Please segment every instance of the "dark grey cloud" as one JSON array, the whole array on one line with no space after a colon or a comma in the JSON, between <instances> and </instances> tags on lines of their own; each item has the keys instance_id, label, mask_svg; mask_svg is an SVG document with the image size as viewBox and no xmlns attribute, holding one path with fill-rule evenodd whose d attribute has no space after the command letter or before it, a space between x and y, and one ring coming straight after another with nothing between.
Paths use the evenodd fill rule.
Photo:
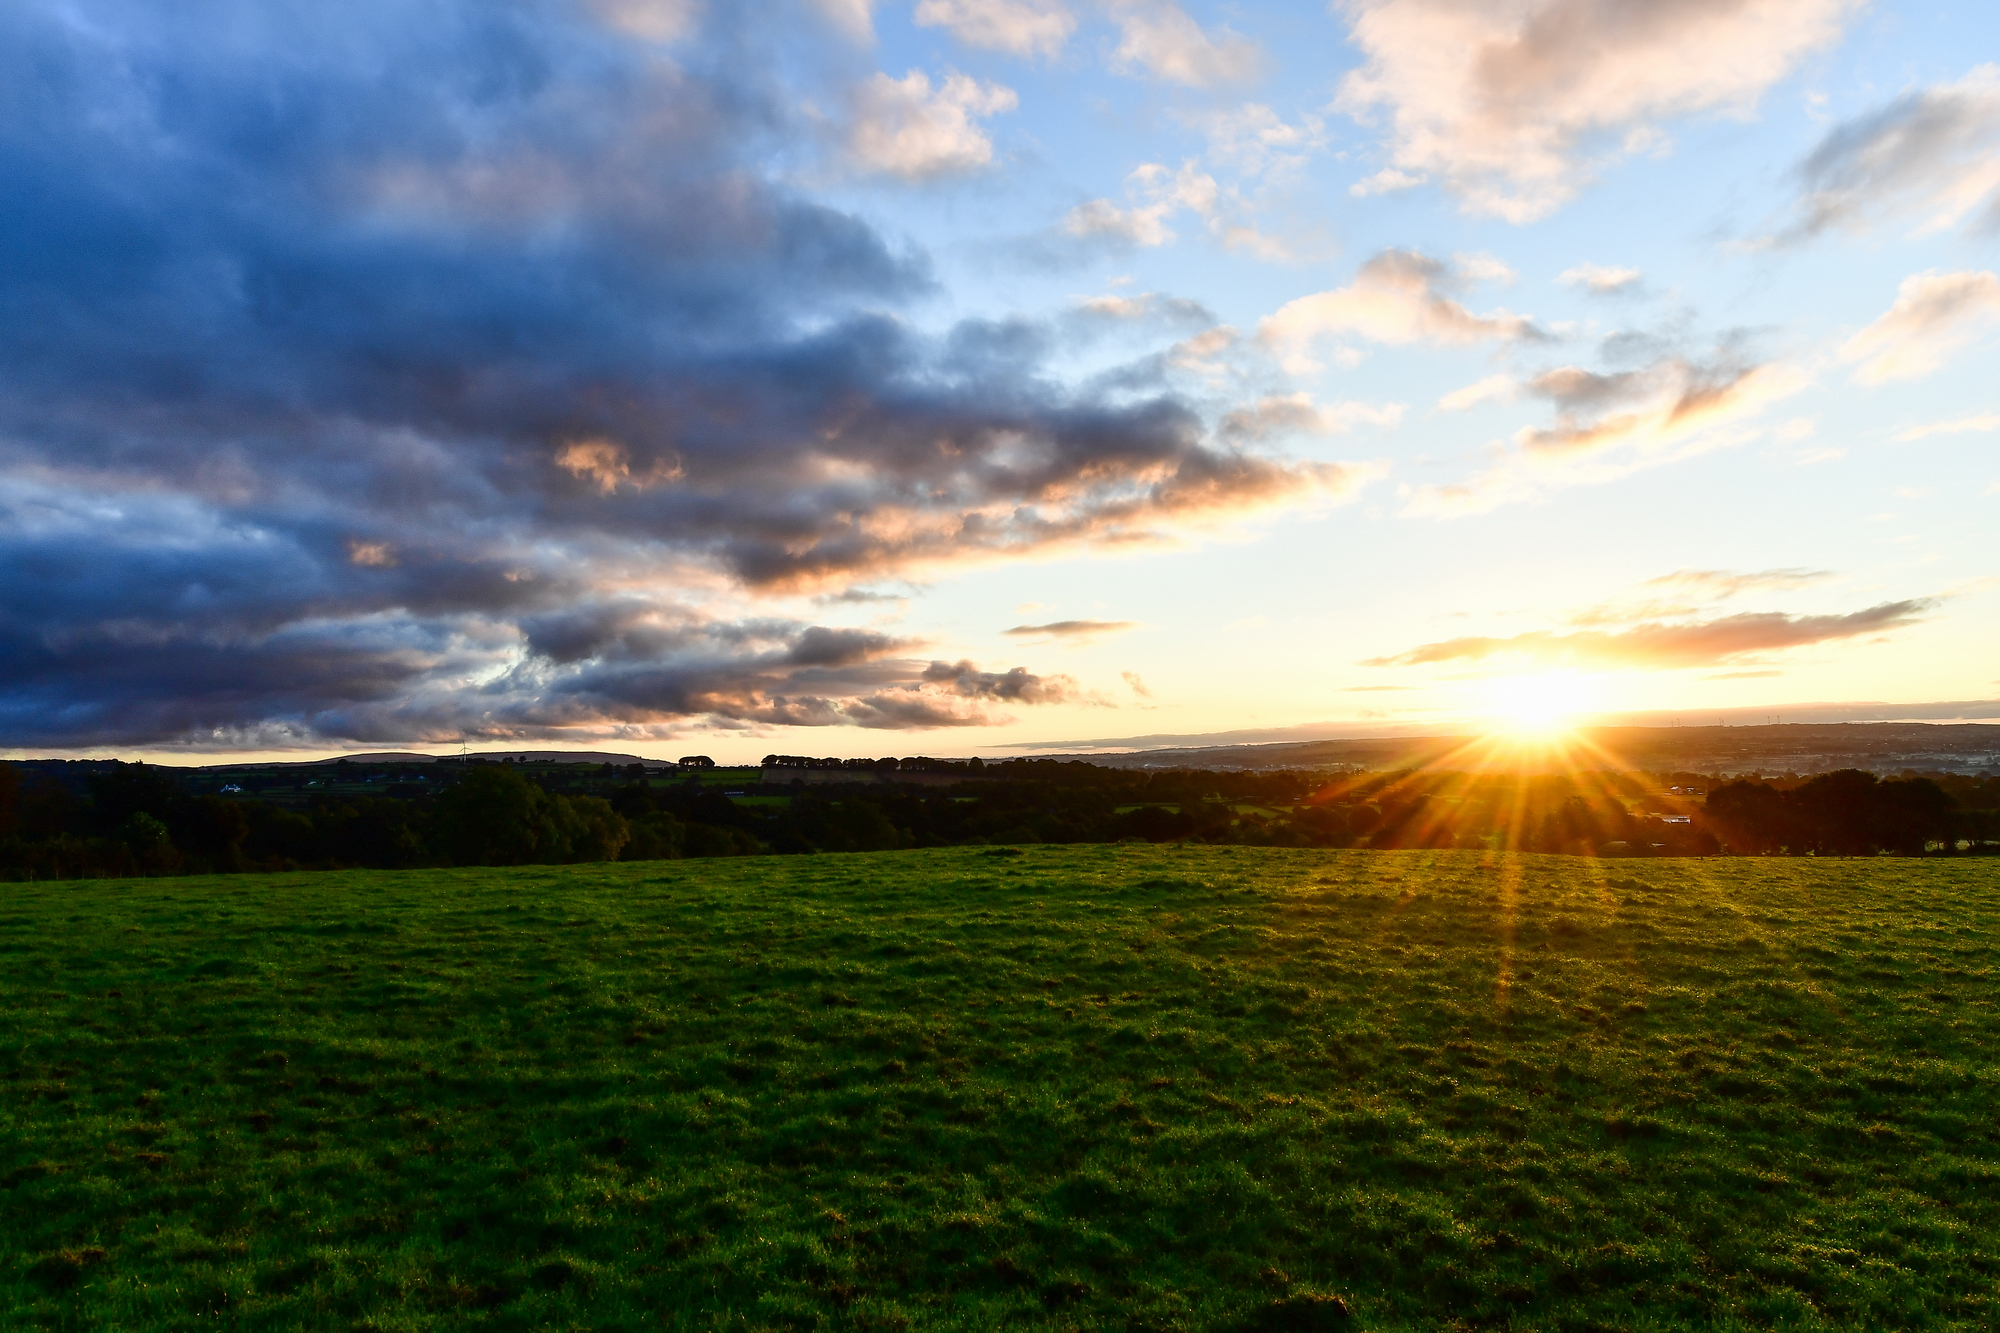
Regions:
<instances>
[{"instance_id":1,"label":"dark grey cloud","mask_svg":"<svg viewBox=\"0 0 2000 1333\"><path fill-rule=\"evenodd\" d=\"M561 3L285 6L206 0L168 7L81 0L0 8L0 566L0 744L48 746L256 738L407 740L469 731L530 737L573 727L660 727L690 718L942 726L974 698L1029 704L1058 697L1051 687L972 695L891 656L891 638L756 617L755 599L1076 541L1118 540L1353 480L1336 467L1296 465L1215 442L1196 409L1160 384L1143 394L1066 384L1049 368L1061 321L969 322L932 334L909 317L936 284L924 256L779 183L768 167L793 142L800 80L813 78L811 7L708 6L708 31L665 55Z\"/></svg>"},{"instance_id":2,"label":"dark grey cloud","mask_svg":"<svg viewBox=\"0 0 2000 1333\"><path fill-rule=\"evenodd\" d=\"M932 662L924 671L922 679L961 697L1023 703L1063 702L1078 696L1076 682L1065 676L1037 677L1019 666L999 673L981 671L970 661L962 660L956 663Z\"/></svg>"}]
</instances>

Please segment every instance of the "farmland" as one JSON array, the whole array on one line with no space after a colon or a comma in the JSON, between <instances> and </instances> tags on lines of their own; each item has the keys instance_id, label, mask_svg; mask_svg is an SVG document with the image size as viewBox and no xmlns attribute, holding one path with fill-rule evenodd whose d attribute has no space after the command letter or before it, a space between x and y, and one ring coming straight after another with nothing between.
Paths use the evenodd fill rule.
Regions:
<instances>
[{"instance_id":1,"label":"farmland","mask_svg":"<svg viewBox=\"0 0 2000 1333\"><path fill-rule=\"evenodd\" d=\"M1594 859L1480 852L1099 845L5 885L0 904L0 1325L72 1329L902 1329L1987 1328L2000 1321L2000 865L1991 858Z\"/></svg>"}]
</instances>

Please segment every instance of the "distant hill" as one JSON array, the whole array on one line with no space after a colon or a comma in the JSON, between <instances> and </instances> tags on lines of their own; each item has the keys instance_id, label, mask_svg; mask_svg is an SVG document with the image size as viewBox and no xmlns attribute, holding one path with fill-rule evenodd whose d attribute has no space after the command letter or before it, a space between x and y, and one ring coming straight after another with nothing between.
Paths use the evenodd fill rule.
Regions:
<instances>
[{"instance_id":1,"label":"distant hill","mask_svg":"<svg viewBox=\"0 0 2000 1333\"><path fill-rule=\"evenodd\" d=\"M468 757L494 762L510 759L517 763L536 762L610 764L621 766L638 763L653 767L674 765L674 759L652 758L626 753L574 750L525 750L508 752L479 752ZM435 755L412 752L389 751L385 752L365 752L315 760L217 764L203 767L214 769L236 769L328 766L344 762L355 765L420 764L460 758L457 754Z\"/></svg>"},{"instance_id":2,"label":"distant hill","mask_svg":"<svg viewBox=\"0 0 2000 1333\"><path fill-rule=\"evenodd\" d=\"M1886 722L1674 727L1619 726L1581 729L1576 735L1591 748L1583 766L1612 769L1738 774L1815 773L1850 767L1892 773L1906 769L2000 773L2000 724ZM1359 737L1286 743L1164 748L1116 754L1084 753L1037 756L1124 768L1195 768L1256 770L1348 766L1378 770L1452 764L1458 751L1476 744L1476 736ZM1554 765L1573 769L1579 764L1573 752Z\"/></svg>"}]
</instances>

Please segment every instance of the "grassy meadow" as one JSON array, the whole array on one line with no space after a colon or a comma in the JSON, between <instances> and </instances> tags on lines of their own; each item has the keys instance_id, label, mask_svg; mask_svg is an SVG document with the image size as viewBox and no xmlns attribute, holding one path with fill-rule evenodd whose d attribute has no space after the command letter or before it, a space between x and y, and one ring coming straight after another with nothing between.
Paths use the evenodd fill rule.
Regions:
<instances>
[{"instance_id":1,"label":"grassy meadow","mask_svg":"<svg viewBox=\"0 0 2000 1333\"><path fill-rule=\"evenodd\" d=\"M1990 1329L2000 1324L2000 859L1593 860L1470 853L1040 845L833 856L0 886L0 1327L11 1329L1186 1329Z\"/></svg>"}]
</instances>

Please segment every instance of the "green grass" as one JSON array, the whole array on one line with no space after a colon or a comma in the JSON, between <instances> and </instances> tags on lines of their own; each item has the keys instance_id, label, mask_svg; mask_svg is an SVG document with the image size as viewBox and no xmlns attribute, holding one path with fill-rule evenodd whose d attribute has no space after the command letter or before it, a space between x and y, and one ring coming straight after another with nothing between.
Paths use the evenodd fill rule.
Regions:
<instances>
[{"instance_id":1,"label":"green grass","mask_svg":"<svg viewBox=\"0 0 2000 1333\"><path fill-rule=\"evenodd\" d=\"M0 1326L10 1329L900 1329L1991 1328L2000 1323L2000 1083L1995 1066L2000 860L1593 861L1547 857L1122 846L926 852L498 870L371 872L4 887L0 915Z\"/></svg>"}]
</instances>

